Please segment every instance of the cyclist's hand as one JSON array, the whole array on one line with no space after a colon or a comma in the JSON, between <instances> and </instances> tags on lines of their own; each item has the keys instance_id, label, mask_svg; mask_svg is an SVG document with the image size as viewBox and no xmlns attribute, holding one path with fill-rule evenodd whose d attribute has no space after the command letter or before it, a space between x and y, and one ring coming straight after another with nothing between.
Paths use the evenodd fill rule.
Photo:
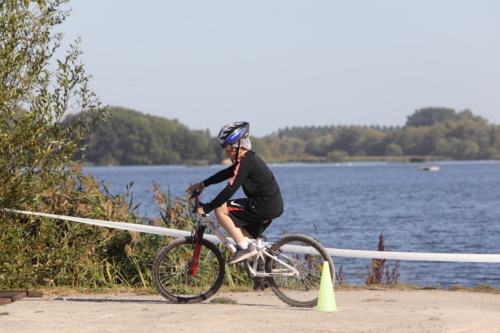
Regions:
<instances>
[{"instance_id":1,"label":"cyclist's hand","mask_svg":"<svg viewBox=\"0 0 500 333\"><path fill-rule=\"evenodd\" d=\"M198 215L203 216L205 215L205 213L203 209L203 207L199 207L197 210Z\"/></svg>"},{"instance_id":2,"label":"cyclist's hand","mask_svg":"<svg viewBox=\"0 0 500 333\"><path fill-rule=\"evenodd\" d=\"M190 185L186 191L187 194L190 195L196 190L197 190L201 193L200 194L203 192L203 188L200 183L193 184L189 183L189 185Z\"/></svg>"}]
</instances>

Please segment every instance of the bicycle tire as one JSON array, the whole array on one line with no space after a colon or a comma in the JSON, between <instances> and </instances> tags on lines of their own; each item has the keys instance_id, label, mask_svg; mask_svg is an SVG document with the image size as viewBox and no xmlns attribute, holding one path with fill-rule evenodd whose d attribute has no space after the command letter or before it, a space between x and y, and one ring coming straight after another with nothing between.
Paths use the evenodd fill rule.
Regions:
<instances>
[{"instance_id":1,"label":"bicycle tire","mask_svg":"<svg viewBox=\"0 0 500 333\"><path fill-rule=\"evenodd\" d=\"M320 243L308 236L297 234L293 234L282 237L271 246L270 253L282 261L295 268L300 272L299 277L294 276L290 277L277 275L274 275L268 280L275 295L281 300L287 304L294 307L313 307L317 305L323 264L326 260L329 264L332 283L334 283L335 270L331 257L326 250ZM311 247L315 249L319 254L312 254L296 253L282 250L285 245L295 245ZM285 266L279 262L267 256L266 261L266 273L277 272L280 270L286 270Z\"/></svg>"},{"instance_id":2,"label":"bicycle tire","mask_svg":"<svg viewBox=\"0 0 500 333\"><path fill-rule=\"evenodd\" d=\"M152 276L155 287L161 295L172 302L183 303L198 303L208 299L218 291L224 281L225 267L225 261L222 256L221 252L215 244L205 239L201 241L201 251L196 275L188 275L189 265L193 255L194 250L192 246L193 242L193 237L183 237L175 240L169 243L159 250L153 261L152 268Z\"/></svg>"}]
</instances>

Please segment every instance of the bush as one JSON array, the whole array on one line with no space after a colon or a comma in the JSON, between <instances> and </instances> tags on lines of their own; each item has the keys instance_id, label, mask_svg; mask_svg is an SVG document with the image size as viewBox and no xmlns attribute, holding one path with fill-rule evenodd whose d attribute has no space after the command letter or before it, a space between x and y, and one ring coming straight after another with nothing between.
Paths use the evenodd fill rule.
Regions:
<instances>
[{"instance_id":1,"label":"bush","mask_svg":"<svg viewBox=\"0 0 500 333\"><path fill-rule=\"evenodd\" d=\"M329 152L326 157L329 162L336 163L341 163L343 162L345 157L349 155L346 152L338 150L334 150L334 151Z\"/></svg>"},{"instance_id":2,"label":"bush","mask_svg":"<svg viewBox=\"0 0 500 333\"><path fill-rule=\"evenodd\" d=\"M123 196L112 196L90 176L83 176L79 167L85 157L85 147L80 146L81 140L89 134L94 125L106 118L107 113L94 93L88 89L88 77L79 59L81 53L78 39L71 47L62 61L57 61L55 70L50 70L53 56L63 38L61 34L52 35L52 30L66 19L70 12L62 8L68 0L46 0L31 1L12 0L0 2L0 149L0 207L38 212L136 223L136 218ZM149 261L149 243L160 243L157 239L128 232L57 220L0 211L0 288L22 289L37 285L65 285L91 287L120 283L144 285L148 282L143 263ZM62 119L75 111L80 115L67 124L61 125Z\"/></svg>"},{"instance_id":3,"label":"bush","mask_svg":"<svg viewBox=\"0 0 500 333\"><path fill-rule=\"evenodd\" d=\"M0 268L3 278L0 282L1 288L28 288L41 285L67 286L92 288L113 286L118 284L148 286L150 278L146 269L150 264L157 248L163 244L163 239L155 236L133 232L35 216L1 212L2 230L0 237L0 250L2 257ZM74 178L70 178L64 188L46 190L41 196L40 202L36 208L38 212L95 219L128 222L138 222L124 196L112 196L107 193L105 184L98 184L93 177L77 174Z\"/></svg>"},{"instance_id":4,"label":"bush","mask_svg":"<svg viewBox=\"0 0 500 333\"><path fill-rule=\"evenodd\" d=\"M403 155L403 151L401 147L398 144L392 143L386 146L386 155L389 156L401 156Z\"/></svg>"}]
</instances>

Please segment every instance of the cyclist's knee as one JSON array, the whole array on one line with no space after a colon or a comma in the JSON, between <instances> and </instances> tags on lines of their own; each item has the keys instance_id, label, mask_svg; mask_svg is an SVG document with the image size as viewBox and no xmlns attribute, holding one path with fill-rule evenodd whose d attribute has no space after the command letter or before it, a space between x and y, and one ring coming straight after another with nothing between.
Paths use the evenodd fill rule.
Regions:
<instances>
[{"instance_id":1,"label":"cyclist's knee","mask_svg":"<svg viewBox=\"0 0 500 333\"><path fill-rule=\"evenodd\" d=\"M229 214L226 203L223 204L223 205L214 209L214 214L215 212L216 216L221 214L228 215L230 215Z\"/></svg>"}]
</instances>

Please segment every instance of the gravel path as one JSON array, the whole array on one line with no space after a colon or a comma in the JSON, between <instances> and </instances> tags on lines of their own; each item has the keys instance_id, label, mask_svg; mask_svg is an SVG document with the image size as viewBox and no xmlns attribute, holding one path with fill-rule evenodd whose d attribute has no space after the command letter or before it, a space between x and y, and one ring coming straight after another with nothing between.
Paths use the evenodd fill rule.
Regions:
<instances>
[{"instance_id":1,"label":"gravel path","mask_svg":"<svg viewBox=\"0 0 500 333\"><path fill-rule=\"evenodd\" d=\"M105 294L57 296L45 296L41 299L23 299L8 305L0 306L0 332L6 332L142 332L334 332L500 332L500 295L474 292L428 291L407 291L364 290L360 291L337 291L335 295L339 312L319 312L314 309L293 308L285 305L270 292L220 293L215 297L229 297L239 303L234 305L204 303L191 305L181 305L168 302L160 296L152 296L129 294Z\"/></svg>"}]
</instances>

